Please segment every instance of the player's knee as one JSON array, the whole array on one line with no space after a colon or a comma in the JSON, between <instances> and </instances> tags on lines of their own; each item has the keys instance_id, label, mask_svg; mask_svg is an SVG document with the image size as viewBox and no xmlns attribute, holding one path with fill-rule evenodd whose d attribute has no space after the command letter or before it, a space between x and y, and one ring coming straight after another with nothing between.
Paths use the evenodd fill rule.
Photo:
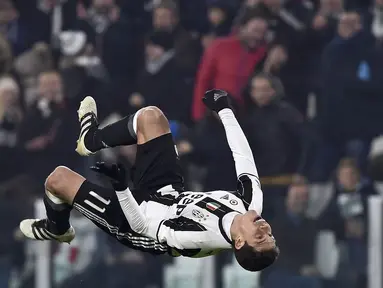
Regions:
<instances>
[{"instance_id":1,"label":"player's knee","mask_svg":"<svg viewBox=\"0 0 383 288\"><path fill-rule=\"evenodd\" d=\"M157 107L155 106L149 106L144 108L143 108L138 116L137 121L138 128L148 125L159 124L166 118L162 111Z\"/></svg>"},{"instance_id":2,"label":"player's knee","mask_svg":"<svg viewBox=\"0 0 383 288\"><path fill-rule=\"evenodd\" d=\"M150 135L153 134L164 134L169 132L169 124L167 119L163 112L157 107L153 106L149 106L142 109L139 114L137 120L137 130L146 136L145 138L151 138L159 135Z\"/></svg>"},{"instance_id":3,"label":"player's knee","mask_svg":"<svg viewBox=\"0 0 383 288\"><path fill-rule=\"evenodd\" d=\"M54 169L54 170L47 178L45 184L45 189L52 193L53 194L58 197L63 196L62 194L63 188L69 177L68 176L71 172L72 171L68 168L64 166L59 166Z\"/></svg>"}]
</instances>

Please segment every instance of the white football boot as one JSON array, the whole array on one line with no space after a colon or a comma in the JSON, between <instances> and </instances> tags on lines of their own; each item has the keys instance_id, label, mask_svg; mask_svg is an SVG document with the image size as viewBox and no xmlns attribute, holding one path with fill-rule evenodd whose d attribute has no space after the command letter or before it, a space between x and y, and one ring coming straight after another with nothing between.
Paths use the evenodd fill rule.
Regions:
<instances>
[{"instance_id":1,"label":"white football boot","mask_svg":"<svg viewBox=\"0 0 383 288\"><path fill-rule=\"evenodd\" d=\"M59 235L52 233L54 232L49 231L47 223L47 219L27 219L22 221L21 220L19 227L21 231L26 237L30 239L43 241L50 240L55 240L61 242L70 243L75 237L75 231L72 226L63 234Z\"/></svg>"},{"instance_id":2,"label":"white football boot","mask_svg":"<svg viewBox=\"0 0 383 288\"><path fill-rule=\"evenodd\" d=\"M84 138L91 128L98 126L97 111L97 106L95 101L93 97L87 96L81 101L80 106L78 110L78 117L81 127L79 138L78 137L76 151L79 155L84 156L88 156L95 153L87 149L84 142Z\"/></svg>"}]
</instances>

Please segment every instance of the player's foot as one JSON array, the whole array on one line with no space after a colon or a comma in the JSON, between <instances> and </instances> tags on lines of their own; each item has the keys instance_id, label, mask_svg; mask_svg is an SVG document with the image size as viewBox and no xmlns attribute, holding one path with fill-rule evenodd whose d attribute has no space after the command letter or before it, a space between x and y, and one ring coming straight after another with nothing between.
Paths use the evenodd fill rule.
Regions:
<instances>
[{"instance_id":1,"label":"player's foot","mask_svg":"<svg viewBox=\"0 0 383 288\"><path fill-rule=\"evenodd\" d=\"M76 152L82 156L88 156L95 153L88 149L85 145L85 137L90 130L91 132L98 128L97 111L97 106L95 100L90 96L86 96L80 104L78 111L78 116L81 127L81 130L77 144Z\"/></svg>"},{"instance_id":2,"label":"player's foot","mask_svg":"<svg viewBox=\"0 0 383 288\"><path fill-rule=\"evenodd\" d=\"M19 227L24 236L30 239L43 241L48 240L55 240L61 242L70 243L75 237L75 229L71 226L64 234L58 235L49 230L47 223L48 219L27 219L22 221L21 220Z\"/></svg>"}]
</instances>

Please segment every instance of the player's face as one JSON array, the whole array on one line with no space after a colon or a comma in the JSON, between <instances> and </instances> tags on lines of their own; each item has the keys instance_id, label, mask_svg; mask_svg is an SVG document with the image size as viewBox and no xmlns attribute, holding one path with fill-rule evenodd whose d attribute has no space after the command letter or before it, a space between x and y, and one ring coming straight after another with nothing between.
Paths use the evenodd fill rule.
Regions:
<instances>
[{"instance_id":1,"label":"player's face","mask_svg":"<svg viewBox=\"0 0 383 288\"><path fill-rule=\"evenodd\" d=\"M269 250L275 247L275 240L272 234L271 226L254 211L251 210L243 215L241 226L241 232L243 239L247 242L249 246L253 247L260 252Z\"/></svg>"}]
</instances>

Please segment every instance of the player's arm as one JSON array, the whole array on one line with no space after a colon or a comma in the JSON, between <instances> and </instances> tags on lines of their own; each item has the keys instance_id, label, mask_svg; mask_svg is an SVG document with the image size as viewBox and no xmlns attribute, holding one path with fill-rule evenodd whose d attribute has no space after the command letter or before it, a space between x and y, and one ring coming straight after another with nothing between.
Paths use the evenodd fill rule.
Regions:
<instances>
[{"instance_id":1,"label":"player's arm","mask_svg":"<svg viewBox=\"0 0 383 288\"><path fill-rule=\"evenodd\" d=\"M140 207L131 192L126 182L126 175L124 166L119 164L108 165L104 163L96 163L91 169L106 176L110 179L112 184L114 188L122 210L127 220L133 231L142 235L150 237L155 239L158 226L160 221L153 221L147 218L145 214Z\"/></svg>"},{"instance_id":2,"label":"player's arm","mask_svg":"<svg viewBox=\"0 0 383 288\"><path fill-rule=\"evenodd\" d=\"M210 109L217 112L224 126L228 143L234 158L238 182L238 190L242 195L242 197L247 209L253 209L259 214L261 214L263 205L263 194L260 185L259 178L252 151L242 129L239 124L235 116L228 103L228 93L221 90L211 90L206 92L203 101Z\"/></svg>"}]
</instances>

